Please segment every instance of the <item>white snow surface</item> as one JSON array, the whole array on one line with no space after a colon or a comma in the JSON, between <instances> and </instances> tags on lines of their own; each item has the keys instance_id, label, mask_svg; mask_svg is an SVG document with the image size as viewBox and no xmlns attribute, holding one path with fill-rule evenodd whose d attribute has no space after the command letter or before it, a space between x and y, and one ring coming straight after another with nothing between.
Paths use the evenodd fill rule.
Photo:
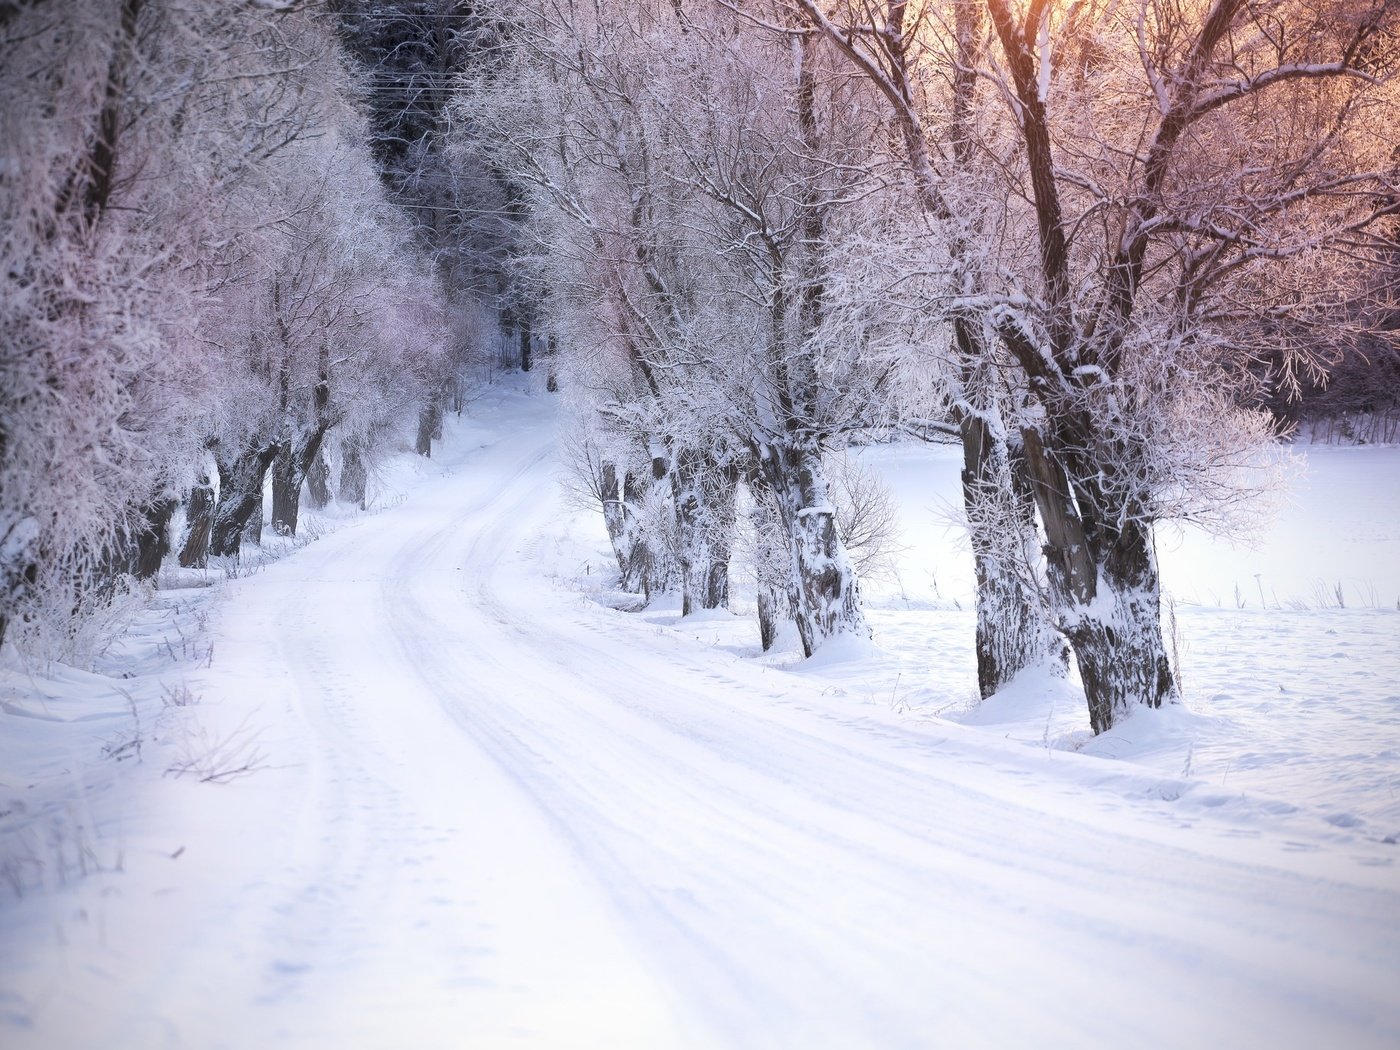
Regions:
<instances>
[{"instance_id":1,"label":"white snow surface","mask_svg":"<svg viewBox=\"0 0 1400 1050\"><path fill-rule=\"evenodd\" d=\"M0 1046L15 1047L1392 1047L1400 1044L1400 763L1399 450L1315 450L1308 481L1258 550L1235 552L1190 535L1162 555L1173 592L1187 703L1091 739L1077 686L1049 670L1028 672L990 702L976 706L965 550L938 510L956 497L956 453L910 445L866 449L899 496L908 548L891 580L866 582L875 643L845 642L803 664L792 647L760 655L752 617L715 613L680 619L674 604L617 611L600 517L566 508L555 480L552 398L505 382L478 401L430 462L406 457L384 484L404 494L375 512L321 524L326 534L250 574L198 590L177 575L95 672L0 670ZM1343 581L1345 609L1312 583ZM246 763L249 775L202 782Z\"/></svg>"}]
</instances>

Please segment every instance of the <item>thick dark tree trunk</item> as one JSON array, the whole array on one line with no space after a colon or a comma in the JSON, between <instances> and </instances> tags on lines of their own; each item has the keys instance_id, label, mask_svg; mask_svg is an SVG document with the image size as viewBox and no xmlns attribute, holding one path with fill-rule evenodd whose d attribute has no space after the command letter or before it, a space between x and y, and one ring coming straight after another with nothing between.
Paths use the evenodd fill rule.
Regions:
<instances>
[{"instance_id":1,"label":"thick dark tree trunk","mask_svg":"<svg viewBox=\"0 0 1400 1050\"><path fill-rule=\"evenodd\" d=\"M278 449L277 442L247 449L231 464L220 464L221 481L219 502L211 528L210 551L214 556L233 556L239 554L243 540L246 536L256 542L260 539L262 519L262 492L265 475ZM248 537L249 531L255 529L257 537Z\"/></svg>"},{"instance_id":2,"label":"thick dark tree trunk","mask_svg":"<svg viewBox=\"0 0 1400 1050\"><path fill-rule=\"evenodd\" d=\"M297 440L281 443L273 466L272 489L273 497L272 528L277 535L294 536L297 530L302 485L319 455L328 424L324 422L304 432Z\"/></svg>"},{"instance_id":3,"label":"thick dark tree trunk","mask_svg":"<svg viewBox=\"0 0 1400 1050\"><path fill-rule=\"evenodd\" d=\"M191 491L186 510L186 527L184 540L179 556L179 565L188 568L206 568L215 504L214 491L211 481L207 476L202 476Z\"/></svg>"},{"instance_id":4,"label":"thick dark tree trunk","mask_svg":"<svg viewBox=\"0 0 1400 1050\"><path fill-rule=\"evenodd\" d=\"M342 447L341 456L342 460L337 495L337 499L344 503L352 503L365 510L366 502L367 470L358 440L348 440Z\"/></svg>"},{"instance_id":5,"label":"thick dark tree trunk","mask_svg":"<svg viewBox=\"0 0 1400 1050\"><path fill-rule=\"evenodd\" d=\"M420 412L415 447L417 454L427 457L431 457L433 435L441 432L441 407L438 399L435 394L423 407Z\"/></svg>"},{"instance_id":6,"label":"thick dark tree trunk","mask_svg":"<svg viewBox=\"0 0 1400 1050\"><path fill-rule=\"evenodd\" d=\"M274 534L281 536L295 536L298 521L302 478L288 443L282 442L271 468L272 508L271 526Z\"/></svg>"},{"instance_id":7,"label":"thick dark tree trunk","mask_svg":"<svg viewBox=\"0 0 1400 1050\"><path fill-rule=\"evenodd\" d=\"M519 335L519 345L520 367L523 372L529 372L532 367L532 333L530 321L528 314L522 312L518 335Z\"/></svg>"},{"instance_id":8,"label":"thick dark tree trunk","mask_svg":"<svg viewBox=\"0 0 1400 1050\"><path fill-rule=\"evenodd\" d=\"M131 573L140 579L152 579L158 574L163 560L170 550L169 525L178 503L173 497L163 496L151 501L142 508L142 523L135 537Z\"/></svg>"},{"instance_id":9,"label":"thick dark tree trunk","mask_svg":"<svg viewBox=\"0 0 1400 1050\"><path fill-rule=\"evenodd\" d=\"M557 340L555 335L551 333L547 339L547 379L546 388L549 393L557 392L559 388L557 373Z\"/></svg>"},{"instance_id":10,"label":"thick dark tree trunk","mask_svg":"<svg viewBox=\"0 0 1400 1050\"><path fill-rule=\"evenodd\" d=\"M313 459L306 475L307 490L313 508L318 510L327 506L331 500L330 481L330 472L322 447Z\"/></svg>"},{"instance_id":11,"label":"thick dark tree trunk","mask_svg":"<svg viewBox=\"0 0 1400 1050\"><path fill-rule=\"evenodd\" d=\"M241 533L243 542L257 545L261 545L265 513L265 495L261 488L256 495L254 508L243 528Z\"/></svg>"},{"instance_id":12,"label":"thick dark tree trunk","mask_svg":"<svg viewBox=\"0 0 1400 1050\"><path fill-rule=\"evenodd\" d=\"M1092 520L1085 522L1072 498L1067 473L1033 429L1025 430L1025 450L1036 499L1046 529L1048 573L1060 628L1071 643L1085 691L1092 728L1096 734L1108 730L1139 706L1156 708L1179 697L1162 633L1160 617L1160 586L1150 526L1131 515L1103 515L1118 524L1114 529Z\"/></svg>"},{"instance_id":13,"label":"thick dark tree trunk","mask_svg":"<svg viewBox=\"0 0 1400 1050\"><path fill-rule=\"evenodd\" d=\"M860 605L858 582L836 526L834 509L830 502L820 448L813 442L792 441L782 444L765 444L755 449L759 467L772 494L789 543L794 578L794 614L805 655L810 656L825 642L842 633L869 639L870 630Z\"/></svg>"},{"instance_id":14,"label":"thick dark tree trunk","mask_svg":"<svg viewBox=\"0 0 1400 1050\"><path fill-rule=\"evenodd\" d=\"M1080 612L1078 620L1067 624L1067 635L1071 642L1088 704L1091 726L1095 733L1105 732L1141 705L1154 708L1177 700L1176 685L1160 628L1160 602L1156 589L1106 576L1101 583L1101 604L1108 606L1090 615Z\"/></svg>"}]
</instances>

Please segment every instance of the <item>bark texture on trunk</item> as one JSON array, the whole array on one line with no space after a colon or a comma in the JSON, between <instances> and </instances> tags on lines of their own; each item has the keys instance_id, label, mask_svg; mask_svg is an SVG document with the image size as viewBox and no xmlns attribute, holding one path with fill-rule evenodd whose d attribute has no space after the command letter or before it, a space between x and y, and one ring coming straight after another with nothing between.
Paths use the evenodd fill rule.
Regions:
<instances>
[{"instance_id":1,"label":"bark texture on trunk","mask_svg":"<svg viewBox=\"0 0 1400 1050\"><path fill-rule=\"evenodd\" d=\"M293 441L280 443L272 469L272 491L273 497L272 526L277 535L294 536L297 530L302 485L319 457L324 438L330 423L323 421L305 430Z\"/></svg>"},{"instance_id":2,"label":"bark texture on trunk","mask_svg":"<svg viewBox=\"0 0 1400 1050\"><path fill-rule=\"evenodd\" d=\"M604 521L619 568L619 586L626 591L643 594L649 600L652 592L665 586L665 578L660 578L659 561L643 533L640 520L640 509L649 481L610 463L603 466L602 487Z\"/></svg>"},{"instance_id":3,"label":"bark texture on trunk","mask_svg":"<svg viewBox=\"0 0 1400 1050\"><path fill-rule=\"evenodd\" d=\"M686 449L676 453L670 473L679 544L679 557L682 581L682 615L689 615L695 610L727 607L729 599L729 567L736 516L738 469L732 462L722 461L710 452Z\"/></svg>"},{"instance_id":4,"label":"bark texture on trunk","mask_svg":"<svg viewBox=\"0 0 1400 1050\"><path fill-rule=\"evenodd\" d=\"M784 528L776 504L765 477L752 460L746 467L744 479L752 498L749 516L753 539L753 557L757 595L757 613L762 649L767 652L775 642L782 622L793 619L796 603L793 590L791 558Z\"/></svg>"},{"instance_id":5,"label":"bark texture on trunk","mask_svg":"<svg viewBox=\"0 0 1400 1050\"><path fill-rule=\"evenodd\" d=\"M135 536L131 570L133 575L140 579L152 579L158 574L163 560L170 550L169 526L179 501L170 496L161 496L147 503L142 509L142 520Z\"/></svg>"},{"instance_id":6,"label":"bark texture on trunk","mask_svg":"<svg viewBox=\"0 0 1400 1050\"><path fill-rule=\"evenodd\" d=\"M241 532L243 542L260 545L264 526L265 500L263 492L260 488L256 495L253 509Z\"/></svg>"},{"instance_id":7,"label":"bark texture on trunk","mask_svg":"<svg viewBox=\"0 0 1400 1050\"><path fill-rule=\"evenodd\" d=\"M208 476L202 476L191 490L186 510L186 528L178 563L184 568L205 568L207 564L215 504L214 488Z\"/></svg>"},{"instance_id":8,"label":"bark texture on trunk","mask_svg":"<svg viewBox=\"0 0 1400 1050\"><path fill-rule=\"evenodd\" d=\"M769 651L775 642L780 621L788 615L787 604L782 593L770 585L760 581L757 597L757 616L759 624L761 647L764 652Z\"/></svg>"},{"instance_id":9,"label":"bark texture on trunk","mask_svg":"<svg viewBox=\"0 0 1400 1050\"><path fill-rule=\"evenodd\" d=\"M214 556L232 556L239 554L244 537L256 543L260 539L262 519L262 492L264 479L279 447L276 442L248 448L231 463L220 462L220 498L211 528L210 551ZM249 536L251 530L256 530L256 536Z\"/></svg>"},{"instance_id":10,"label":"bark texture on trunk","mask_svg":"<svg viewBox=\"0 0 1400 1050\"><path fill-rule=\"evenodd\" d=\"M368 473L359 442L353 439L345 442L341 450L341 468L336 498L343 503L352 503L365 510Z\"/></svg>"},{"instance_id":11,"label":"bark texture on trunk","mask_svg":"<svg viewBox=\"0 0 1400 1050\"><path fill-rule=\"evenodd\" d=\"M319 510L327 506L331 500L330 481L330 470L325 458L324 443L312 461L306 475L307 492L310 497L312 507Z\"/></svg>"},{"instance_id":12,"label":"bark texture on trunk","mask_svg":"<svg viewBox=\"0 0 1400 1050\"><path fill-rule=\"evenodd\" d=\"M1034 499L1023 455L1013 456L1004 436L989 424L985 415L962 411L958 423L963 452L962 491L970 544L974 555L976 620L975 642L980 696L986 699L1012 680L1023 669L1053 656L1063 662L1068 657L1043 600L1036 576L1039 540L1036 524Z\"/></svg>"},{"instance_id":13,"label":"bark texture on trunk","mask_svg":"<svg viewBox=\"0 0 1400 1050\"><path fill-rule=\"evenodd\" d=\"M1160 585L1150 525L1129 514L1101 518L1085 510L1095 505L1088 493L1071 497L1070 475L1033 429L1025 430L1025 449L1036 499L1046 531L1049 581L1060 627L1071 644L1085 690L1093 732L1105 732L1138 706L1156 707L1179 699L1162 632L1160 617Z\"/></svg>"},{"instance_id":14,"label":"bark texture on trunk","mask_svg":"<svg viewBox=\"0 0 1400 1050\"><path fill-rule=\"evenodd\" d=\"M759 467L772 494L787 537L795 587L793 612L805 654L809 656L827 641L842 633L869 639L870 630L860 605L858 582L836 526L835 513L830 502L820 448L813 442L794 441L784 444L764 444L756 450Z\"/></svg>"}]
</instances>

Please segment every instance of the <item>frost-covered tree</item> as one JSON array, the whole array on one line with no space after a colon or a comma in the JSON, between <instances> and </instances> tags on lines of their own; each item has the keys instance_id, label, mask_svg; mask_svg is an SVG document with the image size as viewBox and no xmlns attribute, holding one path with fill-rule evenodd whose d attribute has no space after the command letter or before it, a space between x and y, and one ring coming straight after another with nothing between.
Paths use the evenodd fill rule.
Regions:
<instances>
[{"instance_id":1,"label":"frost-covered tree","mask_svg":"<svg viewBox=\"0 0 1400 1050\"><path fill-rule=\"evenodd\" d=\"M286 212L265 233L230 299L235 309L210 331L227 366L226 380L240 389L238 415L223 420L210 436L221 479L220 500L211 528L212 554L237 554L244 529L260 517L264 479L272 473L272 524L280 534L295 534L302 488L330 431L348 417L357 403L402 405L405 397L424 397L447 342L435 278L412 243L402 216L386 202L366 152L348 141L332 146L333 130L328 128L317 139L286 153L279 202ZM435 308L428 332L394 329L410 317L421 324Z\"/></svg>"},{"instance_id":2,"label":"frost-covered tree","mask_svg":"<svg viewBox=\"0 0 1400 1050\"><path fill-rule=\"evenodd\" d=\"M514 67L491 70L472 84L460 107L477 115L486 131L463 140L462 160L494 169L531 191L528 251L517 260L514 279L555 333L573 409L579 415L586 487L596 490L626 587L649 593L677 579L684 611L727 605L729 545L737 480L736 449L722 435L723 418L703 395L706 364L696 355L714 298L701 263L702 249L687 229L696 219L694 200L674 178L675 154L666 144L666 121L648 92L647 46L676 31L672 9L638 4L600 17L558 11L543 33L528 19L512 30Z\"/></svg>"},{"instance_id":3,"label":"frost-covered tree","mask_svg":"<svg viewBox=\"0 0 1400 1050\"><path fill-rule=\"evenodd\" d=\"M0 23L0 139L5 145L0 177L0 281L0 637L16 615L27 619L88 604L126 562L128 544L148 527L144 510L161 495L170 418L158 395L176 367L165 352L171 332L178 332L190 297L147 210L130 205L144 196L138 177L144 165L159 165L149 135L149 106L132 104L136 85L146 83L145 64L153 15L137 0L108 4L11 5Z\"/></svg>"},{"instance_id":4,"label":"frost-covered tree","mask_svg":"<svg viewBox=\"0 0 1400 1050\"><path fill-rule=\"evenodd\" d=\"M346 48L362 69L368 107L370 148L392 200L403 210L419 243L430 253L453 313L451 351L441 361L441 375L424 402L416 444L420 454L429 455L445 408L460 408L473 363L501 345L509 344L517 364L530 368L532 302L512 277L523 204L521 187L477 154L451 156L453 141L478 134L479 115L469 110L450 110L456 78L490 76L506 45L500 36L504 21L493 16L489 6L449 0L393 0L372 4L331 2ZM500 329L501 339L491 339L480 322L483 309L496 314L488 328Z\"/></svg>"},{"instance_id":5,"label":"frost-covered tree","mask_svg":"<svg viewBox=\"0 0 1400 1050\"><path fill-rule=\"evenodd\" d=\"M1034 236L1004 282L991 318L1029 386L1039 418L1022 430L1047 547L1051 594L1060 625L1074 647L1095 731L1105 731L1137 707L1172 702L1178 694L1161 635L1153 524L1174 517L1216 523L1241 505L1239 474L1270 436L1266 419L1238 407L1232 395L1261 331L1282 332L1274 322L1292 317L1301 327L1338 287L1340 258L1373 250L1371 229L1394 205L1394 160L1373 129L1395 123L1394 95L1387 82L1394 64L1396 4L1220 1L1195 4L1077 5L1062 11L1044 0L986 0L999 46L987 71L999 87L1018 148L999 153L1007 184L993 199L1030 202L1023 221ZM1308 347L1286 345L1294 368Z\"/></svg>"},{"instance_id":6,"label":"frost-covered tree","mask_svg":"<svg viewBox=\"0 0 1400 1050\"><path fill-rule=\"evenodd\" d=\"M401 251L407 237L384 232L382 196L364 151L341 147L355 134L354 89L323 17L311 9L133 0L8 4L0 24L0 120L5 152L0 178L3 338L0 355L0 624L59 625L119 592L126 574L152 575L167 549L170 517L182 492L190 491L190 533L180 552L186 563L199 563L213 526L213 480L205 469L210 449L235 459L262 406L245 395L265 387L276 363L270 354L255 362L249 346L277 342L279 320L307 329L297 343L314 345L317 331L330 339L286 373L288 420L298 377L325 365L357 399L381 398L416 372L402 364L403 341L371 345L353 332L393 330L380 320L338 326L306 319L312 300L367 303L438 302L433 287L402 276L422 272ZM286 445L311 459L309 436L322 424L310 413L285 426ZM318 226L308 223L312 187L333 185L340 209L321 207ZM329 299L307 275L328 269L287 262L336 257ZM375 385L360 383L387 348L395 348ZM399 277L381 282L372 271L388 264ZM316 245L339 245L339 256Z\"/></svg>"},{"instance_id":7,"label":"frost-covered tree","mask_svg":"<svg viewBox=\"0 0 1400 1050\"><path fill-rule=\"evenodd\" d=\"M988 40L980 0L963 0L912 7L902 0L796 0L774 6L829 41L875 89L894 126L902 154L899 177L908 185L913 249L894 264L888 280L905 300L922 297L925 310L945 322L937 334L953 363L935 393L935 401L956 428L963 450L962 495L976 579L976 651L980 693L988 697L1026 666L1040 663L1060 650L1037 585L1041 574L1034 515L1014 413L1020 393L1005 385L1000 346L978 298L988 284L983 270L995 264L985 246L996 237L1001 209L988 209L979 191L987 176L988 157L977 149L979 61ZM930 269L942 271L941 286L920 291L907 275ZM931 346L910 355L909 366L927 368Z\"/></svg>"},{"instance_id":8,"label":"frost-covered tree","mask_svg":"<svg viewBox=\"0 0 1400 1050\"><path fill-rule=\"evenodd\" d=\"M883 223L886 201L873 127L859 117L868 110L861 85L833 75L830 57L812 35L795 33L775 39L726 14L707 27L690 21L690 54L678 66L688 87L665 101L672 136L685 163L682 176L706 202L707 246L725 311L711 343L709 381L725 409L729 428L748 453L787 539L793 613L806 653L839 635L868 636L856 575L842 540L829 490L826 457L852 433L880 419L890 369L877 350L881 334L863 293L865 233Z\"/></svg>"},{"instance_id":9,"label":"frost-covered tree","mask_svg":"<svg viewBox=\"0 0 1400 1050\"><path fill-rule=\"evenodd\" d=\"M862 223L878 223L881 182L871 169L870 127L846 118L851 95L799 38L777 42L721 10L657 3L582 8L542 3L506 35L516 43L520 69L476 87L462 108L490 114L502 149L496 162L538 191L534 243L539 287L576 386L596 393L599 446L630 450L631 470L614 463L603 484L614 543L631 542L629 484L639 498L659 484L668 490L686 605L720 602L738 478L750 470L770 492L786 538L794 615L808 653L838 633L868 633L826 485L824 457L878 411L886 369L870 354L871 327L861 306L841 299L860 269L853 246Z\"/></svg>"}]
</instances>

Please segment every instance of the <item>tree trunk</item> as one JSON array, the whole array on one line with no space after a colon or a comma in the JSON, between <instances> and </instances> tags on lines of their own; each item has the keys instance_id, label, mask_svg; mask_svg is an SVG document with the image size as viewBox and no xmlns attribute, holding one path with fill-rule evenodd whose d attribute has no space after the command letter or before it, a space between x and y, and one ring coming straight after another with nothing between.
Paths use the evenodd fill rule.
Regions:
<instances>
[{"instance_id":1,"label":"tree trunk","mask_svg":"<svg viewBox=\"0 0 1400 1050\"><path fill-rule=\"evenodd\" d=\"M302 478L296 466L295 460L288 443L282 442L271 469L272 479L272 516L271 523L274 535L295 536L298 521Z\"/></svg>"},{"instance_id":2,"label":"tree trunk","mask_svg":"<svg viewBox=\"0 0 1400 1050\"><path fill-rule=\"evenodd\" d=\"M601 488L602 507L605 527L617 561L620 579L626 579L629 574L631 551L625 541L626 508L622 498L622 486L619 481L617 467L611 463L604 463L602 467Z\"/></svg>"},{"instance_id":3,"label":"tree trunk","mask_svg":"<svg viewBox=\"0 0 1400 1050\"><path fill-rule=\"evenodd\" d=\"M132 564L132 574L140 579L151 579L157 575L163 560L170 550L169 525L179 501L170 496L161 496L147 503L142 509L142 523L135 537Z\"/></svg>"},{"instance_id":4,"label":"tree trunk","mask_svg":"<svg viewBox=\"0 0 1400 1050\"><path fill-rule=\"evenodd\" d=\"M179 557L179 564L186 568L206 568L215 503L214 489L208 476L202 476L191 491L186 510L186 528L184 540Z\"/></svg>"},{"instance_id":5,"label":"tree trunk","mask_svg":"<svg viewBox=\"0 0 1400 1050\"><path fill-rule=\"evenodd\" d=\"M986 416L964 410L959 413L959 431L963 446L962 493L974 563L976 587L976 647L979 693L985 699L1010 682L1019 671L1053 654L1065 659L1064 647L1044 606L1035 577L1038 541L1033 499L1022 456L1012 457L1004 436L990 425Z\"/></svg>"},{"instance_id":6,"label":"tree trunk","mask_svg":"<svg viewBox=\"0 0 1400 1050\"><path fill-rule=\"evenodd\" d=\"M757 613L762 651L766 652L771 649L776 639L778 623L786 610L786 604L781 593L770 585L760 580L757 595Z\"/></svg>"},{"instance_id":7,"label":"tree trunk","mask_svg":"<svg viewBox=\"0 0 1400 1050\"><path fill-rule=\"evenodd\" d=\"M1085 522L1076 509L1065 470L1044 445L1037 431L1025 430L1025 450L1036 499L1046 529L1048 573L1059 626L1071 644L1086 694L1092 730L1097 734L1110 729L1139 706L1155 708L1179 699L1162 634L1160 618L1160 585L1150 527L1131 515L1104 514L1105 519L1123 522L1116 528Z\"/></svg>"},{"instance_id":8,"label":"tree trunk","mask_svg":"<svg viewBox=\"0 0 1400 1050\"><path fill-rule=\"evenodd\" d=\"M40 543L40 532L37 520L0 510L0 645L3 645L7 624L22 606L26 598L38 579L38 550ZM0 429L0 452L4 447L4 433Z\"/></svg>"},{"instance_id":9,"label":"tree trunk","mask_svg":"<svg viewBox=\"0 0 1400 1050\"><path fill-rule=\"evenodd\" d=\"M260 545L264 526L265 504L264 493L261 486L256 494L254 508L242 530L242 538L244 542Z\"/></svg>"},{"instance_id":10,"label":"tree trunk","mask_svg":"<svg viewBox=\"0 0 1400 1050\"><path fill-rule=\"evenodd\" d=\"M520 365L522 372L529 372L532 367L532 336L530 320L528 314L522 311L519 329L519 345Z\"/></svg>"},{"instance_id":11,"label":"tree trunk","mask_svg":"<svg viewBox=\"0 0 1400 1050\"><path fill-rule=\"evenodd\" d=\"M342 446L342 461L337 495L338 501L356 504L363 510L366 505L367 470L358 440L348 440Z\"/></svg>"},{"instance_id":12,"label":"tree trunk","mask_svg":"<svg viewBox=\"0 0 1400 1050\"><path fill-rule=\"evenodd\" d=\"M622 590L645 595L648 601L653 590L664 586L666 581L657 579L657 559L641 532L638 508L646 493L646 482L629 472L622 472L621 483L616 465L604 464L602 489L605 525L619 566L619 585Z\"/></svg>"},{"instance_id":13,"label":"tree trunk","mask_svg":"<svg viewBox=\"0 0 1400 1050\"><path fill-rule=\"evenodd\" d=\"M245 451L230 465L220 464L221 495L211 528L210 551L214 556L231 556L239 554L244 537L260 541L262 518L262 492L265 475L278 450L277 442L259 447L255 446Z\"/></svg>"},{"instance_id":14,"label":"tree trunk","mask_svg":"<svg viewBox=\"0 0 1400 1050\"><path fill-rule=\"evenodd\" d=\"M328 505L331 499L330 484L330 471L325 458L323 447L318 450L306 474L307 491L314 509L322 509Z\"/></svg>"},{"instance_id":15,"label":"tree trunk","mask_svg":"<svg viewBox=\"0 0 1400 1050\"><path fill-rule=\"evenodd\" d=\"M417 454L427 457L431 457L433 434L440 433L441 419L441 410L436 394L423 407L420 414L415 447Z\"/></svg>"},{"instance_id":16,"label":"tree trunk","mask_svg":"<svg viewBox=\"0 0 1400 1050\"><path fill-rule=\"evenodd\" d=\"M782 444L765 444L755 449L759 465L770 488L789 542L795 604L793 611L806 657L810 655L836 635L849 634L869 639L870 630L860 605L858 582L836 526L834 509L830 503L820 449L814 441L795 440Z\"/></svg>"},{"instance_id":17,"label":"tree trunk","mask_svg":"<svg viewBox=\"0 0 1400 1050\"><path fill-rule=\"evenodd\" d=\"M670 474L679 538L679 556L682 579L682 615L689 615L695 610L727 607L729 598L728 573L734 526L738 472L733 463L721 462L711 453L683 449L676 454Z\"/></svg>"},{"instance_id":18,"label":"tree trunk","mask_svg":"<svg viewBox=\"0 0 1400 1050\"><path fill-rule=\"evenodd\" d=\"M792 619L796 604L792 590L791 560L785 531L767 480L754 461L746 466L744 478L752 497L750 523L754 538L753 558L757 593L757 612L762 649L767 652L776 641L778 629L782 621Z\"/></svg>"},{"instance_id":19,"label":"tree trunk","mask_svg":"<svg viewBox=\"0 0 1400 1050\"><path fill-rule=\"evenodd\" d=\"M1066 633L1073 647L1088 702L1091 725L1096 734L1111 728L1139 706L1155 708L1177 700L1177 692L1160 625L1160 588L1150 530L1130 521L1100 565L1097 600L1089 607L1079 606L1067 616Z\"/></svg>"},{"instance_id":20,"label":"tree trunk","mask_svg":"<svg viewBox=\"0 0 1400 1050\"><path fill-rule=\"evenodd\" d=\"M306 430L296 441L281 443L273 467L272 491L273 495L272 528L277 535L295 536L298 527L300 498L302 485L319 455L324 437L330 425L324 421Z\"/></svg>"}]
</instances>

